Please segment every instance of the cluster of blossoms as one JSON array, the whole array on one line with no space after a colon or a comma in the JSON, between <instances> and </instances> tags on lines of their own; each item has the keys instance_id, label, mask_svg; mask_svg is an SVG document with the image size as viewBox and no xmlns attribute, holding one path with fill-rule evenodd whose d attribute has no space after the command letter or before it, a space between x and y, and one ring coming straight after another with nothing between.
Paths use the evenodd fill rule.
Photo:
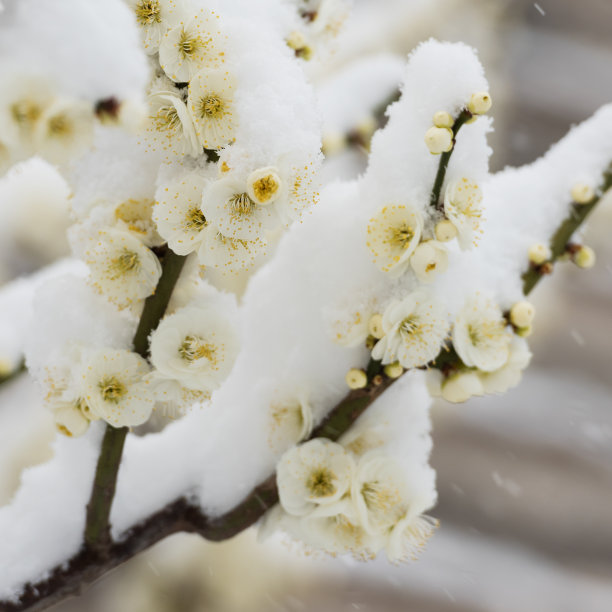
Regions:
<instances>
[{"instance_id":1,"label":"cluster of blossoms","mask_svg":"<svg viewBox=\"0 0 612 612\"><path fill-rule=\"evenodd\" d=\"M430 497L419 494L418 487L411 480L404 465L386 452L376 449L377 438L368 430L356 430L346 435L337 443L321 438L315 438L286 452L278 464L277 472L280 506L268 520L272 520L291 533L297 535L307 544L333 554L349 553L359 559L374 558L383 548L389 560L395 562L414 558L434 531L437 522L423 513L432 503Z\"/></svg>"},{"instance_id":2,"label":"cluster of blossoms","mask_svg":"<svg viewBox=\"0 0 612 612\"><path fill-rule=\"evenodd\" d=\"M0 173L15 163L36 154L53 163L62 163L87 149L93 141L95 109L91 103L58 94L50 83L41 78L18 76L15 80L15 86L4 88L0 95Z\"/></svg>"}]
</instances>

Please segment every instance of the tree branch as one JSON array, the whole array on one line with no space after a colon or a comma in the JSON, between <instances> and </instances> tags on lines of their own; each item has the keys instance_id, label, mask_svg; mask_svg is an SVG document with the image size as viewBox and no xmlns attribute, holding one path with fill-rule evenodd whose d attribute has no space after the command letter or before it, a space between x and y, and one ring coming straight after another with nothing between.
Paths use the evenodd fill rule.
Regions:
<instances>
[{"instance_id":1,"label":"tree branch","mask_svg":"<svg viewBox=\"0 0 612 612\"><path fill-rule=\"evenodd\" d=\"M109 518L116 487L116 482L125 441L128 431L128 427L116 428L107 424L98 461L90 499L87 505L84 541L90 552L103 556L111 545L110 527ZM134 350L144 358L148 358L148 337L157 326L165 312L175 286L185 262L185 256L178 255L167 248L160 255L162 272L154 294L146 299L139 323L133 342Z\"/></svg>"}]
</instances>

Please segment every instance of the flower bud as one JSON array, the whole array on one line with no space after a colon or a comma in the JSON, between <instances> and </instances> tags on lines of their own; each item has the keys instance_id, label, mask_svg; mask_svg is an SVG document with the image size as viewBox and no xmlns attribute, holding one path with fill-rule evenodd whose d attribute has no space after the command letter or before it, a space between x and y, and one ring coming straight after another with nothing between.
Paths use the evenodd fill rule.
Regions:
<instances>
[{"instance_id":1,"label":"flower bud","mask_svg":"<svg viewBox=\"0 0 612 612\"><path fill-rule=\"evenodd\" d=\"M474 114L479 115L487 113L490 109L492 105L491 95L487 92L477 92L472 95L468 107L469 111Z\"/></svg>"},{"instance_id":2,"label":"flower bud","mask_svg":"<svg viewBox=\"0 0 612 612\"><path fill-rule=\"evenodd\" d=\"M342 151L346 148L346 140L344 135L339 132L330 132L323 135L322 142L322 151L325 156L335 155Z\"/></svg>"},{"instance_id":3,"label":"flower bud","mask_svg":"<svg viewBox=\"0 0 612 612\"><path fill-rule=\"evenodd\" d=\"M349 370L345 378L347 384L349 388L354 390L359 389L366 387L367 383L367 375L363 370L354 368Z\"/></svg>"},{"instance_id":4,"label":"flower bud","mask_svg":"<svg viewBox=\"0 0 612 612\"><path fill-rule=\"evenodd\" d=\"M399 378L403 374L404 370L402 366L397 362L388 364L384 367L384 372L387 377L393 379Z\"/></svg>"},{"instance_id":5,"label":"flower bud","mask_svg":"<svg viewBox=\"0 0 612 612\"><path fill-rule=\"evenodd\" d=\"M533 329L531 325L529 325L525 327L519 327L516 331L517 335L522 338L526 338L532 335Z\"/></svg>"},{"instance_id":6,"label":"flower bud","mask_svg":"<svg viewBox=\"0 0 612 612\"><path fill-rule=\"evenodd\" d=\"M434 114L433 119L434 126L441 128L452 128L454 123L454 119L450 113L443 111L439 111Z\"/></svg>"},{"instance_id":7,"label":"flower bud","mask_svg":"<svg viewBox=\"0 0 612 612\"><path fill-rule=\"evenodd\" d=\"M532 324L535 313L535 309L531 303L527 301L519 301L513 305L510 311L510 320L513 325L518 328L523 328L528 327Z\"/></svg>"},{"instance_id":8,"label":"flower bud","mask_svg":"<svg viewBox=\"0 0 612 612\"><path fill-rule=\"evenodd\" d=\"M442 385L442 397L447 401L453 403L461 403L466 401L471 397L477 395L483 395L484 391L482 383L475 372L460 372L448 378Z\"/></svg>"},{"instance_id":9,"label":"flower bud","mask_svg":"<svg viewBox=\"0 0 612 612\"><path fill-rule=\"evenodd\" d=\"M587 204L591 202L595 196L595 192L592 187L587 184L583 183L577 183L572 187L571 192L571 196L574 202L578 204Z\"/></svg>"},{"instance_id":10,"label":"flower bud","mask_svg":"<svg viewBox=\"0 0 612 612\"><path fill-rule=\"evenodd\" d=\"M71 406L65 406L55 411L54 415L56 427L60 432L69 437L76 437L80 436L86 432L89 426L89 421L78 408Z\"/></svg>"},{"instance_id":11,"label":"flower bud","mask_svg":"<svg viewBox=\"0 0 612 612\"><path fill-rule=\"evenodd\" d=\"M581 248L574 254L573 259L574 262L579 268L586 269L593 267L595 263L596 259L595 253L591 247L585 246L581 246Z\"/></svg>"},{"instance_id":12,"label":"flower bud","mask_svg":"<svg viewBox=\"0 0 612 612\"><path fill-rule=\"evenodd\" d=\"M385 335L384 332L382 323L383 319L380 314L374 314L370 319L368 325L369 332L373 337L377 339L381 339Z\"/></svg>"},{"instance_id":13,"label":"flower bud","mask_svg":"<svg viewBox=\"0 0 612 612\"><path fill-rule=\"evenodd\" d=\"M278 199L281 193L282 182L277 169L273 167L264 167L251 172L247 180L247 192L250 198L259 205L265 206L271 204Z\"/></svg>"},{"instance_id":14,"label":"flower bud","mask_svg":"<svg viewBox=\"0 0 612 612\"><path fill-rule=\"evenodd\" d=\"M369 141L374 133L378 126L377 122L374 116L369 115L363 118L356 124L355 129L358 134L366 141Z\"/></svg>"},{"instance_id":15,"label":"flower bud","mask_svg":"<svg viewBox=\"0 0 612 612\"><path fill-rule=\"evenodd\" d=\"M532 245L529 249L528 252L529 261L537 265L540 265L547 261L551 258L552 254L550 249L547 245L540 243Z\"/></svg>"},{"instance_id":16,"label":"flower bud","mask_svg":"<svg viewBox=\"0 0 612 612\"><path fill-rule=\"evenodd\" d=\"M458 232L454 224L448 219L444 219L438 223L435 227L435 235L438 241L443 242L447 242L454 239L457 236Z\"/></svg>"},{"instance_id":17,"label":"flower bud","mask_svg":"<svg viewBox=\"0 0 612 612\"><path fill-rule=\"evenodd\" d=\"M453 132L448 128L431 127L427 131L425 137L425 142L430 152L435 155L451 151L453 147Z\"/></svg>"}]
</instances>

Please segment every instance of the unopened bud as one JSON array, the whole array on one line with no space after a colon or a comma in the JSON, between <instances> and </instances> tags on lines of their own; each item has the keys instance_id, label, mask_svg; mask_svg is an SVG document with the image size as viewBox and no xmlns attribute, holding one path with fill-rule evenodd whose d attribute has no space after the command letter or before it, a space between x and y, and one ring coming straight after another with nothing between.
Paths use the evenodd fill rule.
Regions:
<instances>
[{"instance_id":1,"label":"unopened bud","mask_svg":"<svg viewBox=\"0 0 612 612\"><path fill-rule=\"evenodd\" d=\"M388 364L384 367L384 372L387 377L393 379L399 378L403 374L404 370L402 366L397 362Z\"/></svg>"},{"instance_id":2,"label":"unopened bud","mask_svg":"<svg viewBox=\"0 0 612 612\"><path fill-rule=\"evenodd\" d=\"M490 94L487 92L477 92L472 95L468 107L469 111L474 114L481 115L487 113L490 109L492 105L492 100Z\"/></svg>"},{"instance_id":3,"label":"unopened bud","mask_svg":"<svg viewBox=\"0 0 612 612\"><path fill-rule=\"evenodd\" d=\"M571 192L571 196L574 202L578 204L586 204L591 202L595 196L595 192L593 188L587 184L583 183L577 183L572 187Z\"/></svg>"},{"instance_id":4,"label":"unopened bud","mask_svg":"<svg viewBox=\"0 0 612 612\"><path fill-rule=\"evenodd\" d=\"M373 337L377 339L381 339L385 334L383 328L383 317L379 314L375 314L369 319L368 326L369 332Z\"/></svg>"},{"instance_id":5,"label":"unopened bud","mask_svg":"<svg viewBox=\"0 0 612 612\"><path fill-rule=\"evenodd\" d=\"M573 261L579 268L586 269L593 267L595 263L596 259L595 253L592 248L586 246L582 246L573 256Z\"/></svg>"},{"instance_id":6,"label":"unopened bud","mask_svg":"<svg viewBox=\"0 0 612 612\"><path fill-rule=\"evenodd\" d=\"M430 152L435 155L451 151L453 147L453 132L448 128L431 127L427 131L425 137L425 142Z\"/></svg>"},{"instance_id":7,"label":"unopened bud","mask_svg":"<svg viewBox=\"0 0 612 612\"><path fill-rule=\"evenodd\" d=\"M349 388L354 390L363 388L367 386L367 375L363 370L354 368L348 371L345 378L347 384Z\"/></svg>"},{"instance_id":8,"label":"unopened bud","mask_svg":"<svg viewBox=\"0 0 612 612\"><path fill-rule=\"evenodd\" d=\"M552 254L550 249L547 245L540 243L532 245L529 249L528 252L529 261L537 265L540 265L547 261L551 258Z\"/></svg>"},{"instance_id":9,"label":"unopened bud","mask_svg":"<svg viewBox=\"0 0 612 612\"><path fill-rule=\"evenodd\" d=\"M530 326L533 321L535 314L535 308L529 301L519 301L513 305L510 311L510 320L513 325L518 328L524 328Z\"/></svg>"},{"instance_id":10,"label":"unopened bud","mask_svg":"<svg viewBox=\"0 0 612 612\"><path fill-rule=\"evenodd\" d=\"M450 113L443 111L439 111L434 114L433 119L434 126L441 128L452 128L454 123L454 119Z\"/></svg>"},{"instance_id":11,"label":"unopened bud","mask_svg":"<svg viewBox=\"0 0 612 612\"><path fill-rule=\"evenodd\" d=\"M435 235L437 240L441 242L447 242L454 239L457 236L458 232L454 224L448 219L444 219L438 223L435 227Z\"/></svg>"}]
</instances>

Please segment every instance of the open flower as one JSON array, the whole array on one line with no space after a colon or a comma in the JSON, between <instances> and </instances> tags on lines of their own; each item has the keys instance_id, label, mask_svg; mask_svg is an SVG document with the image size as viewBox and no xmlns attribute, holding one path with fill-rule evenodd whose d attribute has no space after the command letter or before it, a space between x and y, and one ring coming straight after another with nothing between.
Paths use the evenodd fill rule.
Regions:
<instances>
[{"instance_id":1,"label":"open flower","mask_svg":"<svg viewBox=\"0 0 612 612\"><path fill-rule=\"evenodd\" d=\"M409 259L419 243L423 227L423 221L421 213L410 205L398 204L391 204L383 207L370 221L367 228L368 236L367 245L374 256L374 261L381 270L395 276L401 275L409 266Z\"/></svg>"},{"instance_id":2,"label":"open flower","mask_svg":"<svg viewBox=\"0 0 612 612\"><path fill-rule=\"evenodd\" d=\"M159 143L162 148L196 157L201 153L201 147L199 143L193 121L184 102L175 92L167 91L158 91L149 97L151 109L149 129L148 129L151 139L155 144Z\"/></svg>"},{"instance_id":3,"label":"open flower","mask_svg":"<svg viewBox=\"0 0 612 612\"><path fill-rule=\"evenodd\" d=\"M185 255L198 250L204 239L208 223L201 208L202 193L208 181L196 173L190 173L167 184L163 184L156 190L156 200L153 212L153 217L160 235L167 241L170 248L177 254Z\"/></svg>"},{"instance_id":4,"label":"open flower","mask_svg":"<svg viewBox=\"0 0 612 612\"><path fill-rule=\"evenodd\" d=\"M320 505L331 505L340 500L349 489L353 470L353 459L342 446L328 440L316 438L287 451L280 460L277 470L277 481L281 505L288 514L299 516L308 514Z\"/></svg>"},{"instance_id":5,"label":"open flower","mask_svg":"<svg viewBox=\"0 0 612 612\"><path fill-rule=\"evenodd\" d=\"M221 232L225 236L238 239L253 240L263 236L265 231L272 229L279 224L279 219L273 208L260 205L249 196L246 185L240 177L230 174L229 175L208 184L202 195L202 209L207 217Z\"/></svg>"},{"instance_id":6,"label":"open flower","mask_svg":"<svg viewBox=\"0 0 612 612\"><path fill-rule=\"evenodd\" d=\"M231 321L213 308L188 306L164 318L152 335L150 345L152 364L162 377L176 380L185 388L207 392L216 389L230 372L239 348L238 340Z\"/></svg>"},{"instance_id":7,"label":"open flower","mask_svg":"<svg viewBox=\"0 0 612 612\"><path fill-rule=\"evenodd\" d=\"M142 31L142 36L146 53L152 55L158 51L163 35L168 27L180 18L180 12L176 0L127 0L129 5L135 13L137 23L140 27Z\"/></svg>"},{"instance_id":8,"label":"open flower","mask_svg":"<svg viewBox=\"0 0 612 612\"><path fill-rule=\"evenodd\" d=\"M232 77L226 71L218 70L200 70L189 83L188 108L195 125L196 132L200 143L206 149L217 149L227 144L233 139L236 123L233 95L234 86Z\"/></svg>"},{"instance_id":9,"label":"open flower","mask_svg":"<svg viewBox=\"0 0 612 612\"><path fill-rule=\"evenodd\" d=\"M91 281L95 288L119 306L124 307L137 300L144 299L153 293L161 274L161 266L156 256L137 239L127 232L109 229L100 232L94 246L86 251L86 262L89 266Z\"/></svg>"},{"instance_id":10,"label":"open flower","mask_svg":"<svg viewBox=\"0 0 612 612\"><path fill-rule=\"evenodd\" d=\"M104 420L114 427L135 426L146 422L152 413L155 398L149 385L142 380L150 369L145 359L136 354L125 350L103 349L92 354L88 360L84 375L84 391L85 401L95 416Z\"/></svg>"},{"instance_id":11,"label":"open flower","mask_svg":"<svg viewBox=\"0 0 612 612\"><path fill-rule=\"evenodd\" d=\"M509 328L498 305L491 301L480 296L476 296L468 301L457 317L453 328L452 339L453 345L464 364L470 367L475 367L486 372L492 372L502 367L508 361L511 340L513 335Z\"/></svg>"},{"instance_id":12,"label":"open flower","mask_svg":"<svg viewBox=\"0 0 612 612\"><path fill-rule=\"evenodd\" d=\"M219 44L220 34L218 24L219 20L213 11L201 10L196 14L167 31L164 35L159 46L159 58L161 67L174 82L188 82L201 69L218 68L223 61L224 54Z\"/></svg>"},{"instance_id":13,"label":"open flower","mask_svg":"<svg viewBox=\"0 0 612 612\"><path fill-rule=\"evenodd\" d=\"M55 163L63 163L72 157L85 151L93 142L93 109L89 103L64 99L57 99L42 112L33 130L33 141L36 152L49 161Z\"/></svg>"},{"instance_id":14,"label":"open flower","mask_svg":"<svg viewBox=\"0 0 612 612\"><path fill-rule=\"evenodd\" d=\"M447 316L439 305L432 300L425 292L414 292L401 301L394 300L385 310L382 323L384 335L377 343L372 351L372 357L377 360L381 360L384 365L398 361L406 369L412 368L424 365L436 357L447 334L449 327Z\"/></svg>"},{"instance_id":15,"label":"open flower","mask_svg":"<svg viewBox=\"0 0 612 612\"><path fill-rule=\"evenodd\" d=\"M482 217L482 192L478 184L464 177L450 184L446 189L444 203L444 211L447 218L451 221L458 231L458 238L460 246L464 249L469 249L475 244Z\"/></svg>"},{"instance_id":16,"label":"open flower","mask_svg":"<svg viewBox=\"0 0 612 612\"><path fill-rule=\"evenodd\" d=\"M305 439L311 432L313 425L313 418L312 409L304 393L299 393L292 397L286 397L271 404L269 411L269 433L268 437L271 448L275 451L284 451L288 448Z\"/></svg>"}]
</instances>

